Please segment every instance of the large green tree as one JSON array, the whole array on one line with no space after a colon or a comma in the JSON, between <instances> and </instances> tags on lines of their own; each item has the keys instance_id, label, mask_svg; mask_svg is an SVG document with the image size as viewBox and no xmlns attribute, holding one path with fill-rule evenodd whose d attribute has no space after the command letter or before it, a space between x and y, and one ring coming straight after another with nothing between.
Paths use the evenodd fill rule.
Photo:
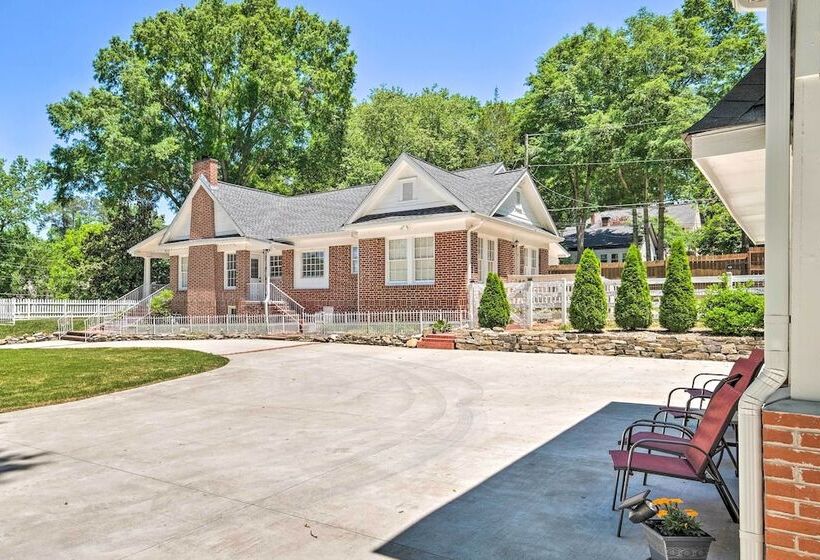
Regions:
<instances>
[{"instance_id":1,"label":"large green tree","mask_svg":"<svg viewBox=\"0 0 820 560\"><path fill-rule=\"evenodd\" d=\"M52 151L53 167L59 193L78 191L101 192L116 199L129 200L135 193L152 199L165 198L178 207L189 188L190 162L206 155L219 159L224 180L285 192L316 190L336 185L340 177L341 151L354 78L355 56L349 48L348 29L335 21L326 21L298 6L292 9L279 6L275 0L201 0L197 5L159 13L136 24L129 38L114 37L94 60L94 74L98 84L87 93L74 92L48 108L50 120L61 142Z\"/></svg>"}]
</instances>

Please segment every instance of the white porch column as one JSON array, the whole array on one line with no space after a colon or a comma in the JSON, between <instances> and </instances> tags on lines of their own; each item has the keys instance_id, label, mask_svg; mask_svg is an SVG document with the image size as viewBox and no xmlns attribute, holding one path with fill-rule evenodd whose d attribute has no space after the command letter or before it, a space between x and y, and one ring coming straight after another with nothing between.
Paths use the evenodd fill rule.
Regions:
<instances>
[{"instance_id":1,"label":"white porch column","mask_svg":"<svg viewBox=\"0 0 820 560\"><path fill-rule=\"evenodd\" d=\"M796 5L794 108L792 196L792 218L791 321L789 355L789 374L792 399L820 401L820 376L817 372L817 365L820 361L820 348L817 344L817 334L820 330L820 295L817 291L817 281L820 276L820 248L817 241L820 234L820 223L817 219L817 212L820 207L820 97L820 2L801 0Z\"/></svg>"},{"instance_id":2,"label":"white porch column","mask_svg":"<svg viewBox=\"0 0 820 560\"><path fill-rule=\"evenodd\" d=\"M143 292L142 296L143 298L147 297L150 293L151 289L151 257L145 256L143 258Z\"/></svg>"}]
</instances>

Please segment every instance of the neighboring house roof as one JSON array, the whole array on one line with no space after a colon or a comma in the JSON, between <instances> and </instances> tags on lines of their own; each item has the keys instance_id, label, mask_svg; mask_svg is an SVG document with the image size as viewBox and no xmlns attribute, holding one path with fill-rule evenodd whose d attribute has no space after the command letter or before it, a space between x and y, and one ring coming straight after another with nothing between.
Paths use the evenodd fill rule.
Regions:
<instances>
[{"instance_id":1,"label":"neighboring house roof","mask_svg":"<svg viewBox=\"0 0 820 560\"><path fill-rule=\"evenodd\" d=\"M766 58L764 57L701 119L684 132L684 137L711 130L723 128L765 124L765 78Z\"/></svg>"},{"instance_id":2,"label":"neighboring house roof","mask_svg":"<svg viewBox=\"0 0 820 560\"><path fill-rule=\"evenodd\" d=\"M221 182L215 187L210 185L210 192L235 222L244 235L260 239L283 239L291 236L327 233L338 231L347 219L360 204L373 186L367 185L317 193L289 196L284 196L251 188Z\"/></svg>"},{"instance_id":3,"label":"neighboring house roof","mask_svg":"<svg viewBox=\"0 0 820 560\"><path fill-rule=\"evenodd\" d=\"M619 248L628 247L632 242L632 226L610 226L608 227L600 227L586 228L584 236L584 247L592 249ZM575 227L565 229L563 234L564 240L561 245L569 251L573 251L577 250L577 243Z\"/></svg>"},{"instance_id":4,"label":"neighboring house roof","mask_svg":"<svg viewBox=\"0 0 820 560\"><path fill-rule=\"evenodd\" d=\"M697 203L670 203L665 205L665 215L672 218L683 228L689 231L697 229L701 226L699 208ZM601 218L609 218L613 226L631 222L632 214L632 208L617 208L599 212ZM653 204L649 206L649 216L656 219L658 215L658 204ZM638 208L639 218L642 213L642 209Z\"/></svg>"}]
</instances>

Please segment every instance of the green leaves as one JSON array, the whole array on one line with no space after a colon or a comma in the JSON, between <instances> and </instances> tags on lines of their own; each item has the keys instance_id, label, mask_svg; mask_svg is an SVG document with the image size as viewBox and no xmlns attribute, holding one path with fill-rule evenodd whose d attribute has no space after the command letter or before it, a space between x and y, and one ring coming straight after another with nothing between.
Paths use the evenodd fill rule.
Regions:
<instances>
[{"instance_id":1,"label":"green leaves","mask_svg":"<svg viewBox=\"0 0 820 560\"><path fill-rule=\"evenodd\" d=\"M327 22L301 8L287 9L270 0L246 0L235 3L218 0L203 0L194 7L161 12L136 24L129 39L114 37L93 62L98 86L85 94L75 92L49 107L49 117L61 142L53 151L55 177L65 191L99 191L119 200L135 195L153 201L165 197L178 206L189 189L190 163L206 154L219 160L224 180L285 192L325 189L339 184L341 152L354 75L355 56L349 48L348 29L337 22Z\"/></svg>"},{"instance_id":2,"label":"green leaves","mask_svg":"<svg viewBox=\"0 0 820 560\"><path fill-rule=\"evenodd\" d=\"M484 328L505 327L509 324L511 315L511 307L507 297L503 283L500 278L496 273L489 273L486 280L486 285L479 304L478 313L479 325Z\"/></svg>"},{"instance_id":3,"label":"green leaves","mask_svg":"<svg viewBox=\"0 0 820 560\"><path fill-rule=\"evenodd\" d=\"M632 244L627 252L621 278L621 284L618 290L615 303L615 321L622 328L626 330L644 329L650 327L652 320L652 305L648 283L646 269L637 246Z\"/></svg>"},{"instance_id":4,"label":"green leaves","mask_svg":"<svg viewBox=\"0 0 820 560\"><path fill-rule=\"evenodd\" d=\"M605 326L608 310L608 302L601 275L600 263L593 250L585 249L582 255L577 268L570 302L569 317L572 327L583 332L601 332Z\"/></svg>"},{"instance_id":5,"label":"green leaves","mask_svg":"<svg viewBox=\"0 0 820 560\"><path fill-rule=\"evenodd\" d=\"M670 254L666 264L666 277L664 282L659 312L659 321L661 326L673 332L685 332L693 327L697 318L697 308L691 276L691 272L683 239L676 239L672 245Z\"/></svg>"},{"instance_id":6,"label":"green leaves","mask_svg":"<svg viewBox=\"0 0 820 560\"><path fill-rule=\"evenodd\" d=\"M705 326L716 334L725 335L742 336L747 335L764 326L764 300L763 295L752 293L746 285L728 287L726 275L720 285L710 286L700 308L701 317Z\"/></svg>"}]
</instances>

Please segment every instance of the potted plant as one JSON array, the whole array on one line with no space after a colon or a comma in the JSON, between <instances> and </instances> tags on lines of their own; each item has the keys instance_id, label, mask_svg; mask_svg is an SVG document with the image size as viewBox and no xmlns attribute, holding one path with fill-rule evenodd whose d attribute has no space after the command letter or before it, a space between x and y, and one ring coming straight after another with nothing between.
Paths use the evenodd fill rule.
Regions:
<instances>
[{"instance_id":1,"label":"potted plant","mask_svg":"<svg viewBox=\"0 0 820 560\"><path fill-rule=\"evenodd\" d=\"M683 508L683 501L679 498L659 498L651 501L657 510L656 516L644 522L644 531L650 550L651 560L679 559L684 558L688 560L706 560L710 546L715 539L702 529L698 520L698 512L692 509Z\"/></svg>"}]
</instances>

